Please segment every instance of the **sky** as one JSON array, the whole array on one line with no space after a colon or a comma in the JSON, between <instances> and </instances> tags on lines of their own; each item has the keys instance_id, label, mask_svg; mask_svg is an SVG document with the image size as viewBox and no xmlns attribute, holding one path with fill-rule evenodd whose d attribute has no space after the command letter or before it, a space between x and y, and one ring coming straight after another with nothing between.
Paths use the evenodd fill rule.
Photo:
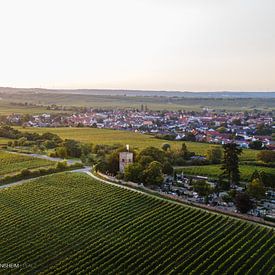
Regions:
<instances>
[{"instance_id":1,"label":"sky","mask_svg":"<svg viewBox=\"0 0 275 275\"><path fill-rule=\"evenodd\" d=\"M95 0L0 0L0 86L5 87L80 88L96 88L194 91L275 91L275 0Z\"/></svg>"}]
</instances>

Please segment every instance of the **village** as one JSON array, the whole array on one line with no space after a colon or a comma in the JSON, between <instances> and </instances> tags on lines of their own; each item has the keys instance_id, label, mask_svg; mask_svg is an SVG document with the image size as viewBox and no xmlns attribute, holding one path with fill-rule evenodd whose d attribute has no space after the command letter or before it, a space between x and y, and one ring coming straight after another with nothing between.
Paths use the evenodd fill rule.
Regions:
<instances>
[{"instance_id":1,"label":"village","mask_svg":"<svg viewBox=\"0 0 275 275\"><path fill-rule=\"evenodd\" d=\"M250 148L254 141L261 141L257 145L273 150L275 149L275 142L272 138L272 133L275 128L273 119L274 115L272 112L247 112L227 113L215 112L206 108L202 112L170 111L150 111L147 106L141 105L140 109L105 110L97 109L89 109L84 112L78 112L74 114L56 114L46 113L39 115L30 115L14 114L10 115L5 118L5 123L12 125L21 125L27 127L89 127L131 131L151 134L162 139L215 143L216 144L224 144L228 143L232 140L242 148Z\"/></svg>"}]
</instances>

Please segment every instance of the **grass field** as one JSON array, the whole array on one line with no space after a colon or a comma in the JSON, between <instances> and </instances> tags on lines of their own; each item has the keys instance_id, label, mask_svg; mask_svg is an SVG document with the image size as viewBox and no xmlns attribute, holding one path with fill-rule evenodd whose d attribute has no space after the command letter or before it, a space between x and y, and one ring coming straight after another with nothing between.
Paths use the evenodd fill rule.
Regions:
<instances>
[{"instance_id":1,"label":"grass field","mask_svg":"<svg viewBox=\"0 0 275 275\"><path fill-rule=\"evenodd\" d=\"M53 165L53 163L54 162L43 159L36 158L28 156L21 155L0 151L0 168L1 166L0 172L0 176L1 176L14 173L26 168L31 169L42 167L45 167Z\"/></svg>"},{"instance_id":2,"label":"grass field","mask_svg":"<svg viewBox=\"0 0 275 275\"><path fill-rule=\"evenodd\" d=\"M2 145L6 145L8 142L9 141L11 140L6 138L1 138L0 136L0 147Z\"/></svg>"},{"instance_id":3,"label":"grass field","mask_svg":"<svg viewBox=\"0 0 275 275\"><path fill-rule=\"evenodd\" d=\"M39 92L35 91L33 92L22 92L4 93L1 95L3 101L19 102L29 102L37 104L48 105L54 104L66 106L85 106L95 108L140 108L141 104L146 104L150 110L180 110L199 111L206 107L217 110L239 111L259 109L266 110L272 110L275 106L275 98L202 98L202 95L195 97L182 97L140 96L108 95L100 94L96 95L88 94L78 94L59 92Z\"/></svg>"},{"instance_id":4,"label":"grass field","mask_svg":"<svg viewBox=\"0 0 275 275\"><path fill-rule=\"evenodd\" d=\"M187 174L196 175L207 176L215 178L217 178L220 173L221 175L221 172L220 165L206 165L204 166L200 166L186 167L177 169L178 171L182 171ZM249 165L240 165L241 180L244 181L250 181L251 176L252 174L255 170L262 171L266 172L267 173L275 175L275 169L273 168Z\"/></svg>"},{"instance_id":5,"label":"grass field","mask_svg":"<svg viewBox=\"0 0 275 275\"><path fill-rule=\"evenodd\" d=\"M169 143L172 147L177 148L181 147L182 142L178 141L167 141L155 138L153 136L127 131L122 131L105 129L89 128L70 128L16 128L22 131L35 132L39 133L50 132L58 134L61 137L65 139L73 139L81 141L81 142L97 144L120 144L124 145L129 144L131 147L140 149L144 148L148 146L154 146L160 148L163 143ZM189 142L185 142L189 150L201 155L205 155L207 150L211 145L206 143ZM256 156L258 152L254 150L246 149L241 157L241 160L255 160Z\"/></svg>"},{"instance_id":6,"label":"grass field","mask_svg":"<svg viewBox=\"0 0 275 275\"><path fill-rule=\"evenodd\" d=\"M12 271L18 274L173 274L209 274L232 274L236 272L240 274L274 274L274 243L275 239L274 230L250 223L161 200L131 191L98 182L83 174L62 173L35 180L25 184L0 191L1 222L0 235L1 244L0 249L1 263L16 263L20 266ZM0 269L0 274L7 274L10 270Z\"/></svg>"}]
</instances>

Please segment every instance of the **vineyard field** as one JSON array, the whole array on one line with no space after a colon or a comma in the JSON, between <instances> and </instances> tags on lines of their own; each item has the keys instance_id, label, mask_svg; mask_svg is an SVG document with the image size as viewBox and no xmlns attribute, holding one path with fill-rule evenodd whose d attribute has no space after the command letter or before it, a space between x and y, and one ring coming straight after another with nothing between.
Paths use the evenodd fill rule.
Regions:
<instances>
[{"instance_id":1,"label":"vineyard field","mask_svg":"<svg viewBox=\"0 0 275 275\"><path fill-rule=\"evenodd\" d=\"M14 173L26 168L31 169L43 167L47 167L53 165L53 162L48 160L36 158L34 157L16 154L11 153L3 151L0 151L0 168L1 166L0 172L0 176L5 176L3 175Z\"/></svg>"},{"instance_id":2,"label":"vineyard field","mask_svg":"<svg viewBox=\"0 0 275 275\"><path fill-rule=\"evenodd\" d=\"M193 166L181 168L178 168L177 171L181 171L184 173L192 175L208 176L211 177L216 178L221 174L222 170L220 169L221 165L205 165L203 166ZM275 175L275 169L273 168L260 166L248 165L240 165L240 172L241 180L249 182L253 173L255 170L259 171L263 171L269 174Z\"/></svg>"},{"instance_id":3,"label":"vineyard field","mask_svg":"<svg viewBox=\"0 0 275 275\"><path fill-rule=\"evenodd\" d=\"M0 234L1 238L0 255L1 263L15 263L20 265L12 270L0 269L1 274L13 273L20 274L177 274L234 274L274 274L275 249L274 245L275 237L274 230L263 226L185 206L99 182L84 174L67 172L56 175L52 175L17 186L0 191L1 223Z\"/></svg>"}]
</instances>

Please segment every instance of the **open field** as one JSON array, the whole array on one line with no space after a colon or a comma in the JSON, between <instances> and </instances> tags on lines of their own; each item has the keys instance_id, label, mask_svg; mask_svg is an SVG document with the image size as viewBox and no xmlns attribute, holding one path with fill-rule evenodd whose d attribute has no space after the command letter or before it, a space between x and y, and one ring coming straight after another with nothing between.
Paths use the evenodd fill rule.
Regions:
<instances>
[{"instance_id":1,"label":"open field","mask_svg":"<svg viewBox=\"0 0 275 275\"><path fill-rule=\"evenodd\" d=\"M197 166L180 168L176 169L179 171L183 171L183 173L194 175L208 176L210 177L217 178L221 173L220 165L206 165L204 166ZM247 165L240 165L241 179L243 181L250 181L251 176L254 171L256 170L260 171L263 171L270 174L275 175L275 169L273 168L259 166Z\"/></svg>"},{"instance_id":2,"label":"open field","mask_svg":"<svg viewBox=\"0 0 275 275\"><path fill-rule=\"evenodd\" d=\"M11 101L9 100L0 100L0 115L4 115L5 116L9 115L13 113L18 114L34 114L53 113L61 113L64 111L60 110L57 111L53 110L47 110L46 107L42 106L22 106L11 104ZM22 100L21 102L18 103L22 103ZM71 112L66 112L69 113Z\"/></svg>"},{"instance_id":3,"label":"open field","mask_svg":"<svg viewBox=\"0 0 275 275\"><path fill-rule=\"evenodd\" d=\"M1 166L0 172L0 176L1 176L18 172L21 170L26 168L31 169L43 167L47 167L53 165L53 162L48 160L42 159L26 156L0 151L0 168Z\"/></svg>"},{"instance_id":4,"label":"open field","mask_svg":"<svg viewBox=\"0 0 275 275\"><path fill-rule=\"evenodd\" d=\"M81 142L97 144L120 144L124 145L128 144L132 147L141 149L150 146L161 147L163 143L169 143L172 147L177 148L181 147L182 142L178 141L168 141L155 138L149 135L125 131L91 128L72 128L66 127L68 128L16 128L22 131L35 132L39 133L50 132L57 134L61 137L65 139L73 139L81 141ZM189 150L201 155L205 155L207 150L211 145L206 143L190 142L185 142ZM256 156L258 152L254 150L246 149L241 157L241 160L255 160Z\"/></svg>"},{"instance_id":5,"label":"open field","mask_svg":"<svg viewBox=\"0 0 275 275\"><path fill-rule=\"evenodd\" d=\"M219 274L239 272L239 274L274 274L274 243L275 239L274 230L258 225L184 206L179 205L113 186L98 182L83 174L62 173L57 175L53 175L14 187L0 191L1 223L0 235L1 239L0 256L2 263L18 263L19 267L13 271L22 274L55 274L59 273L70 274L140 274L188 274L192 271L196 274L211 274L215 272ZM7 270L1 268L0 273L6 274Z\"/></svg>"},{"instance_id":6,"label":"open field","mask_svg":"<svg viewBox=\"0 0 275 275\"><path fill-rule=\"evenodd\" d=\"M0 147L2 145L6 145L10 140L11 139L5 138L1 138L0 136Z\"/></svg>"},{"instance_id":7,"label":"open field","mask_svg":"<svg viewBox=\"0 0 275 275\"><path fill-rule=\"evenodd\" d=\"M225 97L222 98L218 96L209 97L202 94L196 95L194 93L192 97L185 93L185 96L168 96L169 92L166 96L145 96L137 95L133 96L125 95L122 93L109 95L99 94L80 93L67 91L49 91L45 90L38 92L37 90L31 91L17 92L15 91L3 92L0 95L3 101L14 102L20 103L25 102L37 104L48 105L55 104L65 106L84 106L94 108L140 108L141 104L146 104L150 110L183 110L197 111L201 110L205 107L217 110L240 111L259 109L264 110L271 110L275 108L275 98L270 97L268 98L263 97L251 98L238 98L238 96L229 98ZM34 110L30 110L32 113Z\"/></svg>"}]
</instances>

